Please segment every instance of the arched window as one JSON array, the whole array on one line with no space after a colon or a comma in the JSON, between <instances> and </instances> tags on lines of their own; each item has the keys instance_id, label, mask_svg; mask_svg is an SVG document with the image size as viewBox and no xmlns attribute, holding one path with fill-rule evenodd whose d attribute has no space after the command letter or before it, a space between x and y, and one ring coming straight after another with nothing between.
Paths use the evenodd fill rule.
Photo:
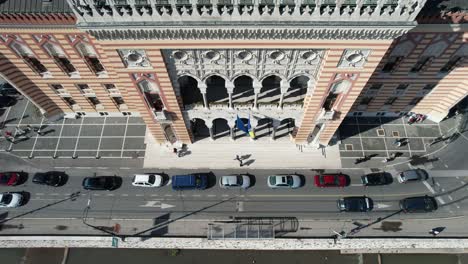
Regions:
<instances>
[{"instance_id":1,"label":"arched window","mask_svg":"<svg viewBox=\"0 0 468 264\"><path fill-rule=\"evenodd\" d=\"M19 56L23 58L23 59L29 67L37 73L45 77L49 76L50 74L47 69L35 56L31 49L24 44L17 41L12 41L10 45L10 46L18 55Z\"/></svg>"}]
</instances>

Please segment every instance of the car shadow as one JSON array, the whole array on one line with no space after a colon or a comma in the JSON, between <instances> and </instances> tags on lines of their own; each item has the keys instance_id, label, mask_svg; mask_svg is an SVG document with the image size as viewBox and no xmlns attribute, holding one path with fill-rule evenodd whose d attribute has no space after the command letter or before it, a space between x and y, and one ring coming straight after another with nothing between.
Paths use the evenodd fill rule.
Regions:
<instances>
[{"instance_id":1,"label":"car shadow","mask_svg":"<svg viewBox=\"0 0 468 264\"><path fill-rule=\"evenodd\" d=\"M26 172L22 171L20 172L15 172L18 173L19 177L19 179L16 185L20 185L25 183L25 181L26 183L29 177L29 174Z\"/></svg>"},{"instance_id":2,"label":"car shadow","mask_svg":"<svg viewBox=\"0 0 468 264\"><path fill-rule=\"evenodd\" d=\"M29 202L31 198L31 194L29 192L23 191L22 192L18 192L23 196L23 199L20 205L20 206L24 206L25 205Z\"/></svg>"},{"instance_id":3,"label":"car shadow","mask_svg":"<svg viewBox=\"0 0 468 264\"><path fill-rule=\"evenodd\" d=\"M245 174L248 178L249 177L250 182L250 186L247 188L251 188L255 186L256 182L256 177L253 175L248 173L244 173L244 176Z\"/></svg>"}]
</instances>

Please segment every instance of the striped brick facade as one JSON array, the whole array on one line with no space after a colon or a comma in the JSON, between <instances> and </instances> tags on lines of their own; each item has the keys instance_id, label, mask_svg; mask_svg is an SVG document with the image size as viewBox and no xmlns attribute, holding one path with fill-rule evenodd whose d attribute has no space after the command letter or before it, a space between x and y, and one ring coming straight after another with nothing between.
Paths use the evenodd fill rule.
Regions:
<instances>
[{"instance_id":1,"label":"striped brick facade","mask_svg":"<svg viewBox=\"0 0 468 264\"><path fill-rule=\"evenodd\" d=\"M404 95L397 99L387 112L406 112L410 110L430 115L439 116L447 114L450 108L468 94L468 88L466 60L457 68L444 76L439 76L438 71L467 41L468 33L448 33L457 35L445 50L417 75L411 77L408 73L438 34L448 34L441 32L414 32L414 39L419 39L408 56L404 58L395 71L387 75L380 74L380 70L386 62L393 48L397 46L399 40L363 41L276 41L183 41L185 42L147 40L137 41L99 41L77 29L47 29L47 34L55 38L79 73L80 78L71 78L58 66L33 35L45 34L42 29L28 30L2 29L3 36L10 35L20 36L51 74L52 78L44 78L35 72L5 43L0 41L0 72L50 116L78 111L69 107L63 99L49 85L60 83L80 107L79 111L88 113L107 112L113 113L128 112L139 113L158 142L162 143L168 141L163 128L164 124L159 123L145 101L134 79L133 74L150 73L155 74L162 99L171 119L169 124L180 142L192 143L193 137L182 112L182 99L177 96L161 52L162 49L189 48L209 49L226 48L252 48L279 49L284 48L327 49L313 90L305 99L302 123L295 136L295 142L299 144L306 142L314 129L325 100L337 75L353 76L352 85L339 99L335 107L337 114L334 119L325 122L319 134L318 142L327 146L346 114L358 111L359 102L372 84L383 82L383 86L367 108L366 112L380 112L387 99L401 82L410 84ZM92 72L69 38L84 34L89 39L106 71L108 76L101 77ZM144 49L151 64L151 68L126 68L118 52L119 49L137 49ZM345 49L371 49L370 55L362 68L339 68L338 65ZM427 83L437 83L437 86L412 109L408 109L408 104ZM87 84L94 92L101 103L102 108L97 109L80 91L76 84ZM114 84L121 94L127 108L119 108L112 99L103 84Z\"/></svg>"}]
</instances>

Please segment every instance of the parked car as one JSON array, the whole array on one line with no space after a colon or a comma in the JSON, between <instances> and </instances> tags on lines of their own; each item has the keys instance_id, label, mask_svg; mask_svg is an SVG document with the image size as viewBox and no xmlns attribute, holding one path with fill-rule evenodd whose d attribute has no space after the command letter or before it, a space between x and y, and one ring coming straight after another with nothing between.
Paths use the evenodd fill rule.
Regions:
<instances>
[{"instance_id":1,"label":"parked car","mask_svg":"<svg viewBox=\"0 0 468 264\"><path fill-rule=\"evenodd\" d=\"M40 173L36 173L33 178L32 181L34 183L43 185L47 185L56 187L62 185L67 180L67 176L64 172L54 171L50 171L48 172Z\"/></svg>"},{"instance_id":2,"label":"parked car","mask_svg":"<svg viewBox=\"0 0 468 264\"><path fill-rule=\"evenodd\" d=\"M427 196L423 196L406 198L400 201L400 208L406 213L428 212L434 211L438 209L438 205L434 197L429 196L425 195Z\"/></svg>"},{"instance_id":3,"label":"parked car","mask_svg":"<svg viewBox=\"0 0 468 264\"><path fill-rule=\"evenodd\" d=\"M364 196L356 196L354 197L345 197L337 201L337 205L339 210L341 211L350 212L368 212L372 210L373 208L373 201L371 198Z\"/></svg>"},{"instance_id":4,"label":"parked car","mask_svg":"<svg viewBox=\"0 0 468 264\"><path fill-rule=\"evenodd\" d=\"M133 176L132 184L133 186L144 187L159 187L163 186L164 182L164 179L162 175L158 174L137 174Z\"/></svg>"},{"instance_id":5,"label":"parked car","mask_svg":"<svg viewBox=\"0 0 468 264\"><path fill-rule=\"evenodd\" d=\"M232 175L222 176L219 181L219 183L220 187L225 188L240 188L245 189L249 187L251 183L250 180L249 176L241 174L237 175Z\"/></svg>"},{"instance_id":6,"label":"parked car","mask_svg":"<svg viewBox=\"0 0 468 264\"><path fill-rule=\"evenodd\" d=\"M20 173L16 172L1 172L0 175L0 185L8 186L12 186L17 185L20 179Z\"/></svg>"},{"instance_id":7,"label":"parked car","mask_svg":"<svg viewBox=\"0 0 468 264\"><path fill-rule=\"evenodd\" d=\"M322 175L316 175L314 179L315 181L315 185L318 187L345 187L348 183L348 178L350 177L343 174L324 174Z\"/></svg>"},{"instance_id":8,"label":"parked car","mask_svg":"<svg viewBox=\"0 0 468 264\"><path fill-rule=\"evenodd\" d=\"M297 188L301 186L302 182L301 178L297 175L270 175L267 180L267 183L270 188Z\"/></svg>"},{"instance_id":9,"label":"parked car","mask_svg":"<svg viewBox=\"0 0 468 264\"><path fill-rule=\"evenodd\" d=\"M0 193L0 207L10 207L10 208L14 207L18 207L22 205L23 199L23 195L20 193L10 193L6 192L8 193Z\"/></svg>"},{"instance_id":10,"label":"parked car","mask_svg":"<svg viewBox=\"0 0 468 264\"><path fill-rule=\"evenodd\" d=\"M114 190L120 187L122 180L120 177L116 176L98 176L96 177L87 177L83 180L82 185L84 189L89 190Z\"/></svg>"},{"instance_id":11,"label":"parked car","mask_svg":"<svg viewBox=\"0 0 468 264\"><path fill-rule=\"evenodd\" d=\"M392 183L392 176L390 173L386 172L375 172L377 173L372 173L361 176L361 181L364 186L371 186L386 185Z\"/></svg>"},{"instance_id":12,"label":"parked car","mask_svg":"<svg viewBox=\"0 0 468 264\"><path fill-rule=\"evenodd\" d=\"M175 190L186 190L197 189L202 190L207 188L208 182L208 174L200 173L196 174L180 175L176 175L172 176L172 189Z\"/></svg>"},{"instance_id":13,"label":"parked car","mask_svg":"<svg viewBox=\"0 0 468 264\"><path fill-rule=\"evenodd\" d=\"M14 105L15 103L16 105L17 100L13 97L9 96L0 96L0 107L9 107Z\"/></svg>"},{"instance_id":14,"label":"parked car","mask_svg":"<svg viewBox=\"0 0 468 264\"><path fill-rule=\"evenodd\" d=\"M399 174L397 178L400 183L405 183L414 181L418 181L427 180L429 176L427 172L425 170L421 169L414 169L410 170L404 171L400 173Z\"/></svg>"}]
</instances>

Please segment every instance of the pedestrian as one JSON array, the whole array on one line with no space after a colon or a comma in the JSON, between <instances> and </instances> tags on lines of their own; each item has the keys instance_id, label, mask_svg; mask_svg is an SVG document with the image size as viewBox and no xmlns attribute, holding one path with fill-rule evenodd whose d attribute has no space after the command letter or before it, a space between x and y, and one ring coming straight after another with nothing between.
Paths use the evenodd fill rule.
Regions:
<instances>
[{"instance_id":1,"label":"pedestrian","mask_svg":"<svg viewBox=\"0 0 468 264\"><path fill-rule=\"evenodd\" d=\"M429 232L429 234L433 234L431 235L435 236L441 233L445 228L446 227L438 227L431 229Z\"/></svg>"},{"instance_id":2,"label":"pedestrian","mask_svg":"<svg viewBox=\"0 0 468 264\"><path fill-rule=\"evenodd\" d=\"M178 152L177 148L173 148L173 153L175 154L179 153Z\"/></svg>"},{"instance_id":3,"label":"pedestrian","mask_svg":"<svg viewBox=\"0 0 468 264\"><path fill-rule=\"evenodd\" d=\"M239 155L236 155L235 159L234 160L242 161L241 160L240 158Z\"/></svg>"}]
</instances>

